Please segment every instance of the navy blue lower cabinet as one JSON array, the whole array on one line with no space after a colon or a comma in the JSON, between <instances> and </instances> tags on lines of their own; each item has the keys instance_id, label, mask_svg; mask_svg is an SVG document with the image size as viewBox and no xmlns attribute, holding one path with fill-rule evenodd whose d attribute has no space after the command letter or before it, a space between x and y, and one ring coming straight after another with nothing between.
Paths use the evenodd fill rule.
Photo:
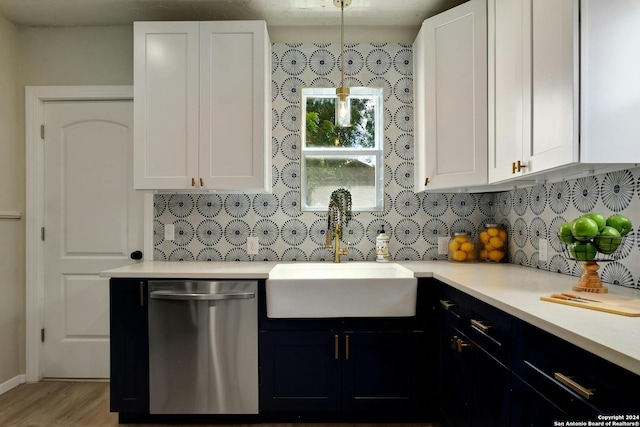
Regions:
<instances>
[{"instance_id":1,"label":"navy blue lower cabinet","mask_svg":"<svg viewBox=\"0 0 640 427\"><path fill-rule=\"evenodd\" d=\"M511 328L511 318L482 302L459 292L444 284L440 284L436 292L435 308L438 315L439 368L439 404L447 425L452 426L510 426L511 386L511 371L505 363L509 361Z\"/></svg>"},{"instance_id":2,"label":"navy blue lower cabinet","mask_svg":"<svg viewBox=\"0 0 640 427\"><path fill-rule=\"evenodd\" d=\"M425 396L428 383L425 373L427 366L423 357L425 350L422 332L307 331L260 331L260 400L261 414L282 419L353 421L388 421L423 420L430 405Z\"/></svg>"},{"instance_id":3,"label":"navy blue lower cabinet","mask_svg":"<svg viewBox=\"0 0 640 427\"><path fill-rule=\"evenodd\" d=\"M515 341L512 367L514 374L535 391L549 401L565 415L563 419L581 421L597 421L599 415L638 414L638 390L640 390L640 376L611 363L560 338L520 320L514 322L514 336L519 337ZM535 410L530 407L531 403L526 399L517 399L517 406L522 407L521 412L531 413ZM556 416L553 411L550 416ZM544 425L540 423L531 425Z\"/></svg>"},{"instance_id":4,"label":"navy blue lower cabinet","mask_svg":"<svg viewBox=\"0 0 640 427\"><path fill-rule=\"evenodd\" d=\"M470 425L469 405L470 401L470 379L471 351L468 339L450 325L442 325L439 331L439 355L440 367L438 374L439 391L438 396L439 404L448 425L455 426L466 426ZM460 345L460 352L457 345Z\"/></svg>"},{"instance_id":5,"label":"navy blue lower cabinet","mask_svg":"<svg viewBox=\"0 0 640 427\"><path fill-rule=\"evenodd\" d=\"M511 390L510 392L511 372L492 356L476 345L463 334L454 329L449 329L449 334L445 333L441 338L440 404L448 426L508 426L510 421Z\"/></svg>"},{"instance_id":6,"label":"navy blue lower cabinet","mask_svg":"<svg viewBox=\"0 0 640 427\"><path fill-rule=\"evenodd\" d=\"M341 409L341 374L340 357L336 348L339 344L339 334L321 331L260 331L260 407L262 413L279 412L293 412L297 413L314 412L335 412Z\"/></svg>"},{"instance_id":7,"label":"navy blue lower cabinet","mask_svg":"<svg viewBox=\"0 0 640 427\"><path fill-rule=\"evenodd\" d=\"M117 412L121 414L149 414L149 363L147 281L132 279L110 279L110 356L111 360L110 401L110 408L112 412Z\"/></svg>"},{"instance_id":8,"label":"navy blue lower cabinet","mask_svg":"<svg viewBox=\"0 0 640 427\"><path fill-rule=\"evenodd\" d=\"M511 412L511 426L545 427L553 426L555 422L573 419L540 393L513 374L512 379L512 390L513 394Z\"/></svg>"},{"instance_id":9,"label":"navy blue lower cabinet","mask_svg":"<svg viewBox=\"0 0 640 427\"><path fill-rule=\"evenodd\" d=\"M511 378L511 372L491 355L479 348L472 349L473 355L469 368L470 374L470 426L506 426L510 424L511 392L510 388Z\"/></svg>"},{"instance_id":10,"label":"navy blue lower cabinet","mask_svg":"<svg viewBox=\"0 0 640 427\"><path fill-rule=\"evenodd\" d=\"M348 412L374 413L392 416L403 413L422 414L427 409L426 400L427 379L425 375L427 367L425 346L422 341L424 333L419 332L344 332L342 336L344 347L342 366L343 388L342 395L343 409Z\"/></svg>"}]
</instances>

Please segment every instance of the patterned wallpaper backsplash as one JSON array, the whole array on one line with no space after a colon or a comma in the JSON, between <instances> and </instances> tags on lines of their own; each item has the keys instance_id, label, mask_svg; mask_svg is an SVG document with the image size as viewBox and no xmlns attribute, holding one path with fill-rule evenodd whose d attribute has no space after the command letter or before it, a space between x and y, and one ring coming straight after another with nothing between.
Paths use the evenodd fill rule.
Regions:
<instances>
[{"instance_id":1,"label":"patterned wallpaper backsplash","mask_svg":"<svg viewBox=\"0 0 640 427\"><path fill-rule=\"evenodd\" d=\"M273 194L188 194L155 196L155 260L331 260L332 252L324 248L327 219L325 213L301 212L299 206L300 88L305 86L322 87L336 87L340 84L339 44L272 44L272 134ZM354 214L343 240L351 242L349 253L343 260L375 260L375 238L383 227L391 237L390 250L394 259L422 260L437 257L437 238L458 230L473 230L493 215L493 195L445 194L417 194L413 193L413 64L412 46L403 44L359 44L345 45L345 81L348 86L384 87L384 150L385 210L381 212L359 212ZM258 255L246 255L246 240L249 235L258 236L260 248ZM175 241L164 241L163 226L168 223L175 224L176 237Z\"/></svg>"},{"instance_id":2,"label":"patterned wallpaper backsplash","mask_svg":"<svg viewBox=\"0 0 640 427\"><path fill-rule=\"evenodd\" d=\"M576 276L582 276L582 262L569 260L563 255L561 244L556 234L561 224L574 219L588 212L600 212L606 217L616 213L629 217L634 225L616 254L617 260L599 262L600 267L598 272L602 282L640 289L640 244L637 240L637 231L640 224L640 167L581 178L527 188L495 194L496 222L503 223L510 233L510 262ZM540 238L548 239L547 262L539 261L539 247L538 243Z\"/></svg>"},{"instance_id":3,"label":"patterned wallpaper backsplash","mask_svg":"<svg viewBox=\"0 0 640 427\"><path fill-rule=\"evenodd\" d=\"M475 237L487 222L502 222L510 232L509 259L513 263L576 275L581 275L580 264L563 258L555 233L560 223L574 218L584 211L597 210L605 213L622 212L640 225L640 169L499 193L469 194L413 193L413 112L412 45L390 43L369 44L346 44L345 78L347 86L371 86L384 88L384 156L385 208L383 212L356 212L342 240L350 242L349 255L342 260L375 260L375 238L383 227L390 236L390 252L393 260L446 260L446 256L437 255L437 239L458 231L469 231ZM340 81L339 44L272 44L272 194L158 194L154 196L154 260L239 261L265 260L276 261L322 261L333 259L332 251L324 248L327 218L325 213L301 212L299 191L300 87L337 87ZM640 255L633 231L625 243L623 260L604 264L600 271L604 281L634 287L640 287ZM544 236L549 242L548 262L538 262L538 239ZM259 255L248 255L246 249L247 237L258 236ZM164 224L175 225L175 241L164 240Z\"/></svg>"}]
</instances>

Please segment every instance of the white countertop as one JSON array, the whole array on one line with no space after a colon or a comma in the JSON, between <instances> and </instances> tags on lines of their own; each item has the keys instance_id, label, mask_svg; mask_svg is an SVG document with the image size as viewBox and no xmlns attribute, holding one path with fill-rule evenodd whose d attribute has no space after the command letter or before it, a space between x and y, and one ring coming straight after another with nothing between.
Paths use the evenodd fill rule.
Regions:
<instances>
[{"instance_id":1,"label":"white countertop","mask_svg":"<svg viewBox=\"0 0 640 427\"><path fill-rule=\"evenodd\" d=\"M630 317L541 301L540 296L570 291L579 278L561 274L508 264L479 263L469 264L460 264L443 261L412 261L398 263L412 270L416 277L433 277L498 308L510 314L640 375L640 317ZM267 279L270 270L279 262L174 262L148 261L100 273L102 277L125 278L165 278L200 279L212 278L225 279ZM640 298L640 291L608 284L609 293Z\"/></svg>"}]
</instances>

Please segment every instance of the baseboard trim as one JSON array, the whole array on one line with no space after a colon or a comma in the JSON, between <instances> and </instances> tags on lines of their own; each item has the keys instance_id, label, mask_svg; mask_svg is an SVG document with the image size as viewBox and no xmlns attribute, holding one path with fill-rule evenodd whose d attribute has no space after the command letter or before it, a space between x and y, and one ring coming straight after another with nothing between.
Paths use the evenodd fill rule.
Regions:
<instances>
[{"instance_id":1,"label":"baseboard trim","mask_svg":"<svg viewBox=\"0 0 640 427\"><path fill-rule=\"evenodd\" d=\"M21 384L25 383L26 381L26 377L23 373L5 382L0 384L0 395L1 395L16 387Z\"/></svg>"}]
</instances>

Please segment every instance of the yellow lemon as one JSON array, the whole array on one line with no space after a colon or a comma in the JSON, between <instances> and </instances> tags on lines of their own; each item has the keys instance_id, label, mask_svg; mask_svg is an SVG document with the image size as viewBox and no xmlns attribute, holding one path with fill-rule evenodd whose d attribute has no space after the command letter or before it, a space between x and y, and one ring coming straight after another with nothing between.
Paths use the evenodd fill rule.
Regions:
<instances>
[{"instance_id":1,"label":"yellow lemon","mask_svg":"<svg viewBox=\"0 0 640 427\"><path fill-rule=\"evenodd\" d=\"M460 243L454 240L449 243L449 248L450 252L454 252L459 250L460 248Z\"/></svg>"},{"instance_id":2,"label":"yellow lemon","mask_svg":"<svg viewBox=\"0 0 640 427\"><path fill-rule=\"evenodd\" d=\"M461 250L466 252L470 252L474 250L474 244L470 242L464 242L460 247Z\"/></svg>"},{"instance_id":3,"label":"yellow lemon","mask_svg":"<svg viewBox=\"0 0 640 427\"><path fill-rule=\"evenodd\" d=\"M507 239L507 234L505 230L500 230L498 236L504 241L508 240Z\"/></svg>"},{"instance_id":4,"label":"yellow lemon","mask_svg":"<svg viewBox=\"0 0 640 427\"><path fill-rule=\"evenodd\" d=\"M491 237L490 241L490 245L496 248L500 248L504 246L504 241L498 237L496 235L495 237Z\"/></svg>"},{"instance_id":5,"label":"yellow lemon","mask_svg":"<svg viewBox=\"0 0 640 427\"><path fill-rule=\"evenodd\" d=\"M486 260L487 258L487 250L485 249L483 249L479 251L479 259L482 260Z\"/></svg>"},{"instance_id":6,"label":"yellow lemon","mask_svg":"<svg viewBox=\"0 0 640 427\"><path fill-rule=\"evenodd\" d=\"M491 227L487 229L487 232L491 237L498 236L499 232L499 229L495 227Z\"/></svg>"},{"instance_id":7,"label":"yellow lemon","mask_svg":"<svg viewBox=\"0 0 640 427\"><path fill-rule=\"evenodd\" d=\"M488 255L490 260L497 262L501 261L504 257L504 252L499 250L495 250L488 253Z\"/></svg>"},{"instance_id":8,"label":"yellow lemon","mask_svg":"<svg viewBox=\"0 0 640 427\"><path fill-rule=\"evenodd\" d=\"M467 236L462 235L460 236L455 236L454 240L459 243L463 243L467 242Z\"/></svg>"},{"instance_id":9,"label":"yellow lemon","mask_svg":"<svg viewBox=\"0 0 640 427\"><path fill-rule=\"evenodd\" d=\"M459 250L458 250L454 252L453 253L453 259L456 261L465 261L467 258L467 253L463 251Z\"/></svg>"},{"instance_id":10,"label":"yellow lemon","mask_svg":"<svg viewBox=\"0 0 640 427\"><path fill-rule=\"evenodd\" d=\"M488 243L490 239L490 237L487 231L482 231L479 236L482 243Z\"/></svg>"}]
</instances>

